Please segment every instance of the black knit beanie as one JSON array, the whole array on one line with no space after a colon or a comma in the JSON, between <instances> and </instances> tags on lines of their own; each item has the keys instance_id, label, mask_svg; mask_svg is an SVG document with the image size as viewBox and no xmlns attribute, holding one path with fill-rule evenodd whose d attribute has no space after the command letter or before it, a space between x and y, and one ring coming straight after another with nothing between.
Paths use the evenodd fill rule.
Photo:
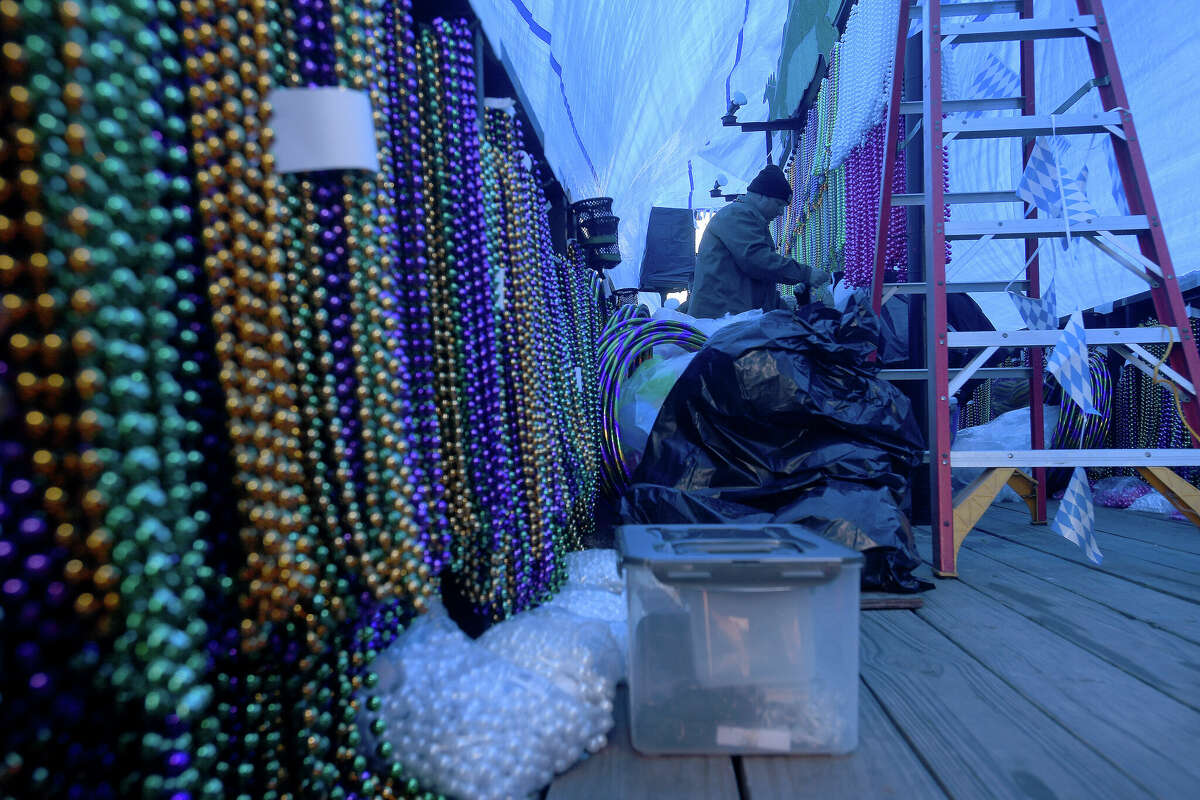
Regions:
<instances>
[{"instance_id":1,"label":"black knit beanie","mask_svg":"<svg viewBox=\"0 0 1200 800\"><path fill-rule=\"evenodd\" d=\"M792 195L792 189L787 180L784 173L780 167L775 165L768 165L760 171L748 186L748 191L789 202Z\"/></svg>"}]
</instances>

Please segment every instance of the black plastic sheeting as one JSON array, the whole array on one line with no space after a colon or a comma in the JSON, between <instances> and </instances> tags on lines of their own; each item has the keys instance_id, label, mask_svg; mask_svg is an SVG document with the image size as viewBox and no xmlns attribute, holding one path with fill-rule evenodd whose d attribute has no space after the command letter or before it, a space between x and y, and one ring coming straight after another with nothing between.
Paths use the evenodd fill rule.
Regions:
<instances>
[{"instance_id":1,"label":"black plastic sheeting","mask_svg":"<svg viewBox=\"0 0 1200 800\"><path fill-rule=\"evenodd\" d=\"M779 311L720 330L696 356L665 400L621 508L622 521L632 524L711 523L799 523L864 554L863 590L914 593L933 586L911 575L919 561L909 522L901 507L911 473L920 466L924 443L908 398L877 375L878 365L868 360L882 342L880 321L865 301L855 297L844 315L817 303L793 312Z\"/></svg>"}]
</instances>

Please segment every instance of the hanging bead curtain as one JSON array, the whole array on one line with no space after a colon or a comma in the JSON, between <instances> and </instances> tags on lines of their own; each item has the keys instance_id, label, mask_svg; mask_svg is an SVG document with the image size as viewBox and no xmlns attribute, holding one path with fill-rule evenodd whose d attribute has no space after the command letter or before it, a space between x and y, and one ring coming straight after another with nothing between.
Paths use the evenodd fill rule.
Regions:
<instances>
[{"instance_id":1,"label":"hanging bead curtain","mask_svg":"<svg viewBox=\"0 0 1200 800\"><path fill-rule=\"evenodd\" d=\"M553 253L546 206L515 121L501 113L478 118L473 40L461 20L415 25L407 0L0 0L5 115L0 172L0 652L0 788L7 797L427 797L385 744L368 746L379 708L361 700L372 660L450 580L462 586L476 614L499 619L548 599L562 581L564 555L590 534L599 482L598 338L603 320L593 275L578 259ZM343 86L370 94L380 161L379 174L331 172L281 176L273 166L268 95L276 87Z\"/></svg>"}]
</instances>

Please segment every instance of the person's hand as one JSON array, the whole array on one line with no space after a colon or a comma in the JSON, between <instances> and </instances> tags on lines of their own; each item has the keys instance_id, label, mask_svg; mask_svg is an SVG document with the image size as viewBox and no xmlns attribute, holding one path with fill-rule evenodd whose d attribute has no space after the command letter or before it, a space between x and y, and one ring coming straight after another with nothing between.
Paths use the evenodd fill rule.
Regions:
<instances>
[{"instance_id":1,"label":"person's hand","mask_svg":"<svg viewBox=\"0 0 1200 800\"><path fill-rule=\"evenodd\" d=\"M832 273L827 271L813 269L811 273L809 288L814 292L832 283Z\"/></svg>"}]
</instances>

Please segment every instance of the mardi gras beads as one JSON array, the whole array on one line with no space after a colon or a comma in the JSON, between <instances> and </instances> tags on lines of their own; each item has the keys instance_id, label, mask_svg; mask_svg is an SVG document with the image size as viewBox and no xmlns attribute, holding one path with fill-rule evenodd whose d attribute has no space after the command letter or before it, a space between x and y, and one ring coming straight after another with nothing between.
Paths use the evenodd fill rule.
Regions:
<instances>
[{"instance_id":1,"label":"mardi gras beads","mask_svg":"<svg viewBox=\"0 0 1200 800\"><path fill-rule=\"evenodd\" d=\"M75 600L76 611L94 618L99 636L115 635L110 656L96 663L95 652L85 648L76 660L101 693L114 699L129 728L115 740L121 758L143 762L146 786L197 787L198 774L173 738L183 734L208 704L201 642L207 628L195 615L206 599L205 543L196 536L205 514L195 501L203 486L188 480L188 466L197 460L181 443L189 428L179 409L185 400L178 382L179 354L168 338L180 327L174 314L175 284L166 271L174 256L170 228L187 210L174 207L165 171L179 164L164 144L164 132L179 131L179 119L166 114L157 99L162 76L154 65L171 66L164 55L173 44L158 15L169 11L144 3L57 4L60 27L50 29L50 40L61 36L61 61L49 66L37 88L44 108L39 118L46 145L41 163L53 193L44 228L54 247L48 262L75 359L82 410L74 424L85 447L62 457L63 464L78 470L81 516L59 524L58 539L80 554L63 568L68 581L89 581L96 593L85 591ZM137 741L136 729L150 730Z\"/></svg>"},{"instance_id":2,"label":"mardi gras beads","mask_svg":"<svg viewBox=\"0 0 1200 800\"><path fill-rule=\"evenodd\" d=\"M43 590L112 650L82 645L62 675L39 668L47 653L16 645L43 689L81 675L112 692L120 736L69 751L94 793L275 798L293 792L339 797L421 795L385 749L366 751L355 722L370 661L436 589L438 573L453 566L482 614L500 617L543 600L561 579L563 555L589 526L596 482L594 369L598 316L590 275L551 256L545 204L517 148L515 127L501 133L494 160L482 154L474 114L472 49L464 22L439 21L424 34L420 66L408 2L213 0L30 3L39 30L20 51L44 60L29 104L51 112L5 140L10 164L38 163L36 175L5 171L0 194L50 189L44 210L23 201L18 223L6 205L0 232L28 240L19 258L0 261L5 316L4 386L18 407L21 438L4 442L3 512L44 549L0 552L2 565L19 564L28 579L2 585L23 620L32 590ZM306 83L371 91L384 174L281 178L273 173L266 93L274 86ZM72 790L60 777L38 777L37 791ZM89 695L76 719L106 708Z\"/></svg>"},{"instance_id":3,"label":"mardi gras beads","mask_svg":"<svg viewBox=\"0 0 1200 800\"><path fill-rule=\"evenodd\" d=\"M80 650L91 656L97 649L82 643L94 627L76 612L75 603L90 585L76 546L80 519L74 499L80 463L75 424L79 400L73 379L75 372L56 276L51 273L48 231L48 190L61 191L57 171L47 178L45 159L56 169L63 156L49 152L49 136L60 130L67 111L60 92L64 65L59 56L64 26L76 17L68 12L61 25L49 3L0 3L0 22L7 35L1 55L6 125L0 133L0 238L4 245L0 260L0 528L5 534L0 541L0 683L0 756L4 762L7 791L34 794L79 792L74 780L90 783L97 797L114 796L112 745L84 733L67 749L73 725L93 725L107 709L88 693L88 674L78 672ZM96 540L97 557L103 556L112 542Z\"/></svg>"},{"instance_id":4,"label":"mardi gras beads","mask_svg":"<svg viewBox=\"0 0 1200 800\"><path fill-rule=\"evenodd\" d=\"M393 256L381 299L382 311L389 323L407 331L402 341L397 339L389 349L409 378L402 392L412 412L404 417L410 460L406 460L406 483L413 487L413 505L421 523L419 540L423 557L431 573L436 574L443 568L451 544L444 470L441 465L441 425L435 391L433 317L430 289L430 263L426 252L429 229L423 214L428 188L421 180L422 157L416 36L408 2L397 3L395 33L395 61L386 57L382 63L388 64L393 95L391 175L395 183L390 199L396 210Z\"/></svg>"},{"instance_id":5,"label":"mardi gras beads","mask_svg":"<svg viewBox=\"0 0 1200 800\"><path fill-rule=\"evenodd\" d=\"M447 182L450 156L446 149L448 101L441 90L442 70L438 64L436 39L433 30L422 29L418 46L418 73L425 110L421 117L421 148L429 154L422 173L427 253L430 275L429 292L433 314L434 372L441 443L441 458L453 547L454 569L463 569L464 549L474 532L473 495L464 470L463 437L457 382L456 325L454 303L458 290L457 262L452 260L452 240L458 220L454 217Z\"/></svg>"}]
</instances>

